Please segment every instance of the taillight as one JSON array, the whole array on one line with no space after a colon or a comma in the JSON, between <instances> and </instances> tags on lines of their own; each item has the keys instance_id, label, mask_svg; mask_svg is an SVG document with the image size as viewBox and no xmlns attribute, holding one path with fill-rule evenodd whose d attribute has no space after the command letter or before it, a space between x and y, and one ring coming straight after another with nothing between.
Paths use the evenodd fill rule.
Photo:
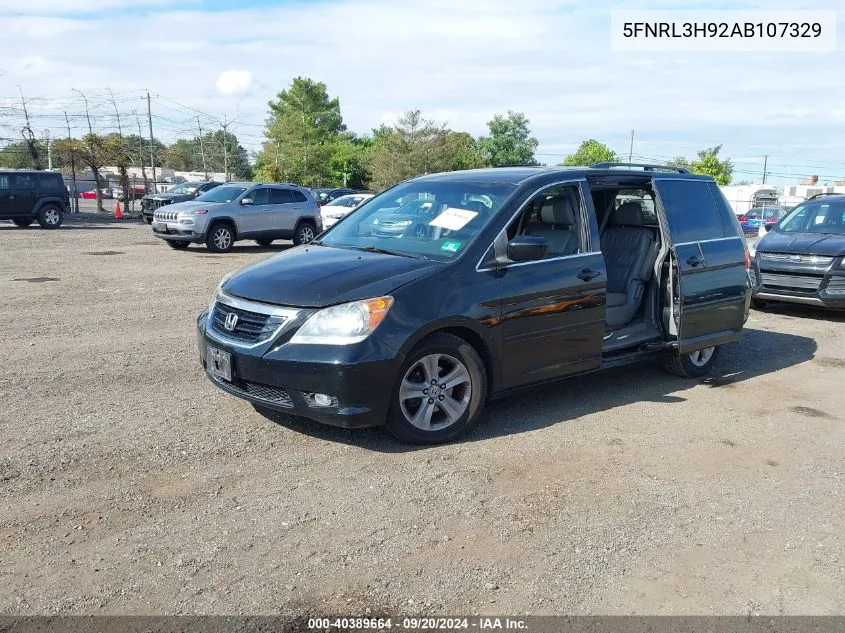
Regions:
<instances>
[{"instance_id":1,"label":"taillight","mask_svg":"<svg viewBox=\"0 0 845 633\"><path fill-rule=\"evenodd\" d=\"M749 251L746 245L745 252L745 266L746 270L750 270L751 268L751 260Z\"/></svg>"},{"instance_id":2,"label":"taillight","mask_svg":"<svg viewBox=\"0 0 845 633\"><path fill-rule=\"evenodd\" d=\"M747 222L747 218L744 216L740 216L738 219L738 220L740 223Z\"/></svg>"}]
</instances>

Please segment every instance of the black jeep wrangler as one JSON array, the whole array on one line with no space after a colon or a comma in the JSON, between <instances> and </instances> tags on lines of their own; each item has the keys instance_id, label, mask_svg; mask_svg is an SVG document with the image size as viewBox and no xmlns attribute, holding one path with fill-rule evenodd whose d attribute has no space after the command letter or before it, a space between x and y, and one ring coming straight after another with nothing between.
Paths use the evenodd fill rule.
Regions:
<instances>
[{"instance_id":1,"label":"black jeep wrangler","mask_svg":"<svg viewBox=\"0 0 845 633\"><path fill-rule=\"evenodd\" d=\"M57 172L21 170L0 170L0 220L10 220L19 227L26 227L36 220L44 229L56 229L62 224L65 214L69 209L69 193L61 175Z\"/></svg>"}]
</instances>

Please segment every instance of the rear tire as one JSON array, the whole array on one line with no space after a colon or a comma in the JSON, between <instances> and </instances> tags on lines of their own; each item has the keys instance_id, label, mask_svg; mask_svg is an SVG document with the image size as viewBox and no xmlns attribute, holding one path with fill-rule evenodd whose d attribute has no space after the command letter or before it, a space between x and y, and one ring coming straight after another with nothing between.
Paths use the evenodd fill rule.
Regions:
<instances>
[{"instance_id":1,"label":"rear tire","mask_svg":"<svg viewBox=\"0 0 845 633\"><path fill-rule=\"evenodd\" d=\"M307 220L302 220L297 226L294 233L293 241L294 245L299 245L306 244L312 241L316 235L316 228L314 223Z\"/></svg>"},{"instance_id":2,"label":"rear tire","mask_svg":"<svg viewBox=\"0 0 845 633\"><path fill-rule=\"evenodd\" d=\"M189 242L183 241L169 240L165 240L170 248L177 250L186 250L189 246Z\"/></svg>"},{"instance_id":3,"label":"rear tire","mask_svg":"<svg viewBox=\"0 0 845 633\"><path fill-rule=\"evenodd\" d=\"M752 298L750 305L752 309L758 310L762 310L766 308L768 304L764 301L758 299Z\"/></svg>"},{"instance_id":4,"label":"rear tire","mask_svg":"<svg viewBox=\"0 0 845 633\"><path fill-rule=\"evenodd\" d=\"M51 230L59 228L63 221L63 212L55 205L48 204L42 207L37 214L37 219L39 224L42 228Z\"/></svg>"},{"instance_id":5,"label":"rear tire","mask_svg":"<svg viewBox=\"0 0 845 633\"><path fill-rule=\"evenodd\" d=\"M21 228L27 227L31 225L35 219L36 218L32 217L28 218L16 218L11 221L17 226Z\"/></svg>"},{"instance_id":6,"label":"rear tire","mask_svg":"<svg viewBox=\"0 0 845 633\"><path fill-rule=\"evenodd\" d=\"M463 339L449 334L440 333L425 339L412 350L401 367L391 394L390 408L386 422L388 430L402 442L421 445L431 445L450 441L468 429L479 417L487 398L487 378L484 364L475 349Z\"/></svg>"},{"instance_id":7,"label":"rear tire","mask_svg":"<svg viewBox=\"0 0 845 633\"><path fill-rule=\"evenodd\" d=\"M262 247L268 247L273 243L273 239L257 239L259 240L255 240L258 245Z\"/></svg>"},{"instance_id":8,"label":"rear tire","mask_svg":"<svg viewBox=\"0 0 845 633\"><path fill-rule=\"evenodd\" d=\"M670 357L664 363L664 368L670 373L685 378L697 378L707 375L712 369L718 355L719 347L710 347L704 349Z\"/></svg>"},{"instance_id":9,"label":"rear tire","mask_svg":"<svg viewBox=\"0 0 845 633\"><path fill-rule=\"evenodd\" d=\"M223 222L215 222L209 229L206 240L206 245L209 250L216 253L223 253L231 251L234 245L235 237L233 228L230 224Z\"/></svg>"}]
</instances>

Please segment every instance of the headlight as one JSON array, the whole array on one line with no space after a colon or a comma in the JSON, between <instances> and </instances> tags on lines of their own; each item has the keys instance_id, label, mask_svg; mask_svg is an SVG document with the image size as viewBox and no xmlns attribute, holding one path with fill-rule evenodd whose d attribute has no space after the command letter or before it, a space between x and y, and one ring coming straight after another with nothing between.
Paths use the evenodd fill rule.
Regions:
<instances>
[{"instance_id":1,"label":"headlight","mask_svg":"<svg viewBox=\"0 0 845 633\"><path fill-rule=\"evenodd\" d=\"M378 326L386 316L393 302L393 298L389 296L353 302L326 308L312 315L294 335L289 342L293 344L312 344L343 345L357 343L367 338Z\"/></svg>"},{"instance_id":2,"label":"headlight","mask_svg":"<svg viewBox=\"0 0 845 633\"><path fill-rule=\"evenodd\" d=\"M208 308L210 314L213 310L213 308L218 296L222 290L223 286L237 271L231 271L222 278L217 287L210 301Z\"/></svg>"},{"instance_id":3,"label":"headlight","mask_svg":"<svg viewBox=\"0 0 845 633\"><path fill-rule=\"evenodd\" d=\"M410 226L414 223L413 222L412 220L407 220L403 221L397 222L392 225L395 227L405 227Z\"/></svg>"},{"instance_id":4,"label":"headlight","mask_svg":"<svg viewBox=\"0 0 845 633\"><path fill-rule=\"evenodd\" d=\"M180 211L178 214L179 217L191 217L208 214L208 210L204 209L202 210Z\"/></svg>"}]
</instances>

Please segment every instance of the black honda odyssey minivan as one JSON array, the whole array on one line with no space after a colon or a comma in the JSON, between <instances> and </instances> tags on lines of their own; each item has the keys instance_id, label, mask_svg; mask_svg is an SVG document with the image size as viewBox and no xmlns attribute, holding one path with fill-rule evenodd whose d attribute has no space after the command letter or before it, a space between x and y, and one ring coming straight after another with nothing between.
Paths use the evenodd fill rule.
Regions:
<instances>
[{"instance_id":1,"label":"black honda odyssey minivan","mask_svg":"<svg viewBox=\"0 0 845 633\"><path fill-rule=\"evenodd\" d=\"M265 415L286 412L334 425L356 427L384 424L402 441L427 445L451 440L480 418L485 401L539 383L662 355L669 370L686 377L702 376L710 370L720 345L740 338L750 304L749 257L740 225L714 181L682 169L605 163L591 168L496 168L429 175L405 181L370 199L309 244L293 248L224 278L209 308L197 320L200 355L207 376L222 390L247 400Z\"/></svg>"}]
</instances>

